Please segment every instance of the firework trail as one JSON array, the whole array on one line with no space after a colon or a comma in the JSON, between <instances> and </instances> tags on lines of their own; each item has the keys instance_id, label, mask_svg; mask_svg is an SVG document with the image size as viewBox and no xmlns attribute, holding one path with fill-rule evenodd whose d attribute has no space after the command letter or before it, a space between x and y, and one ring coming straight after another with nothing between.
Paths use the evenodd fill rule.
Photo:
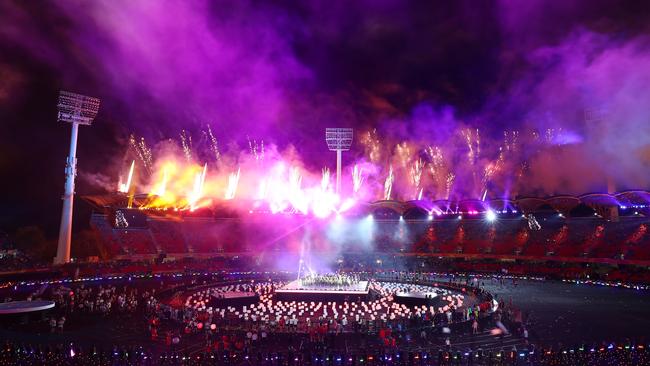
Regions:
<instances>
[{"instance_id":1,"label":"firework trail","mask_svg":"<svg viewBox=\"0 0 650 366\"><path fill-rule=\"evenodd\" d=\"M448 173L447 177L446 178L446 199L449 200L450 198L451 190L452 190L455 179L455 175L452 173Z\"/></svg>"},{"instance_id":2,"label":"firework trail","mask_svg":"<svg viewBox=\"0 0 650 366\"><path fill-rule=\"evenodd\" d=\"M329 168L326 167L322 169L321 188L322 191L325 192L327 191L329 186L330 180L330 172Z\"/></svg>"},{"instance_id":3,"label":"firework trail","mask_svg":"<svg viewBox=\"0 0 650 366\"><path fill-rule=\"evenodd\" d=\"M439 193L444 185L445 178L444 175L444 159L442 151L439 146L429 146L424 150L429 157L428 169L436 188L436 196L439 196Z\"/></svg>"},{"instance_id":4,"label":"firework trail","mask_svg":"<svg viewBox=\"0 0 650 366\"><path fill-rule=\"evenodd\" d=\"M265 149L264 148L264 143L261 139L259 145L256 140L252 140L248 135L247 138L251 155L255 158L256 161L260 161L264 160Z\"/></svg>"},{"instance_id":5,"label":"firework trail","mask_svg":"<svg viewBox=\"0 0 650 366\"><path fill-rule=\"evenodd\" d=\"M358 194L362 186L364 179L363 174L363 170L364 169L360 168L356 163L353 168L352 174L353 182L353 190L354 194Z\"/></svg>"},{"instance_id":6,"label":"firework trail","mask_svg":"<svg viewBox=\"0 0 650 366\"><path fill-rule=\"evenodd\" d=\"M390 200L391 198L392 188L394 180L393 170L392 165L389 168L389 172L384 184L384 200Z\"/></svg>"},{"instance_id":7,"label":"firework trail","mask_svg":"<svg viewBox=\"0 0 650 366\"><path fill-rule=\"evenodd\" d=\"M129 137L129 144L131 148L141 162L144 167L146 172L150 174L152 170L153 164L153 158L151 150L147 145L145 139L142 137L138 140L132 133Z\"/></svg>"},{"instance_id":8,"label":"firework trail","mask_svg":"<svg viewBox=\"0 0 650 366\"><path fill-rule=\"evenodd\" d=\"M183 129L180 134L181 143L184 155L188 163L192 161L192 138L191 136L187 131Z\"/></svg>"},{"instance_id":9,"label":"firework trail","mask_svg":"<svg viewBox=\"0 0 650 366\"><path fill-rule=\"evenodd\" d=\"M235 198L239 182L240 174L240 168L238 168L236 172L230 173L228 177L228 184L225 195L224 199L230 200Z\"/></svg>"},{"instance_id":10,"label":"firework trail","mask_svg":"<svg viewBox=\"0 0 650 366\"><path fill-rule=\"evenodd\" d=\"M298 167L291 167L290 172L289 183L290 191L295 193L299 193L301 190L302 180L302 176Z\"/></svg>"},{"instance_id":11,"label":"firework trail","mask_svg":"<svg viewBox=\"0 0 650 366\"><path fill-rule=\"evenodd\" d=\"M206 175L207 171L207 162L203 168L201 172L197 173L194 180L193 190L188 197L188 201L191 211L195 210L198 206L197 207L198 202L203 195L203 189Z\"/></svg>"},{"instance_id":12,"label":"firework trail","mask_svg":"<svg viewBox=\"0 0 650 366\"><path fill-rule=\"evenodd\" d=\"M416 159L410 169L410 180L413 186L415 193L415 199L420 199L422 194L422 190L420 186L424 163L421 159Z\"/></svg>"},{"instance_id":13,"label":"firework trail","mask_svg":"<svg viewBox=\"0 0 650 366\"><path fill-rule=\"evenodd\" d=\"M118 185L118 192L124 193L128 193L130 189L131 186L134 169L135 164L135 160L133 160L131 165L129 171L126 183L122 183L122 179L121 176Z\"/></svg>"},{"instance_id":14,"label":"firework trail","mask_svg":"<svg viewBox=\"0 0 650 366\"><path fill-rule=\"evenodd\" d=\"M207 125L207 131L204 131L204 133L207 137L212 155L213 155L216 162L220 162L221 158L221 154L219 148L218 142L217 140L212 133L210 125Z\"/></svg>"}]
</instances>

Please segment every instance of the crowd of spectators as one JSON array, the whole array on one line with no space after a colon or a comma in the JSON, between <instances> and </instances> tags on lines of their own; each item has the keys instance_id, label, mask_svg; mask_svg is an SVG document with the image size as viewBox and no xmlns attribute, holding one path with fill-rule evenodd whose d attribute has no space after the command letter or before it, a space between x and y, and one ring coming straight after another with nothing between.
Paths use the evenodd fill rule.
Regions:
<instances>
[{"instance_id":1,"label":"crowd of spectators","mask_svg":"<svg viewBox=\"0 0 650 366\"><path fill-rule=\"evenodd\" d=\"M60 345L51 347L44 347L5 342L0 351L0 365L60 365L64 366L81 365L106 366L123 365L145 366L154 365L264 365L270 366L291 365L319 365L432 366L488 365L493 366L540 365L538 366L577 365L606 366L615 365L650 365L650 354L644 344L581 344L574 347L565 347L554 349L505 349L493 351L484 351L480 349L453 352L442 349L438 349L427 352L409 352L401 351L382 353L359 350L343 353L313 351L305 353L299 353L292 350L277 350L269 352L251 352L220 351L204 352L192 356L182 352L170 352L157 355L152 355L137 347L102 350Z\"/></svg>"}]
</instances>

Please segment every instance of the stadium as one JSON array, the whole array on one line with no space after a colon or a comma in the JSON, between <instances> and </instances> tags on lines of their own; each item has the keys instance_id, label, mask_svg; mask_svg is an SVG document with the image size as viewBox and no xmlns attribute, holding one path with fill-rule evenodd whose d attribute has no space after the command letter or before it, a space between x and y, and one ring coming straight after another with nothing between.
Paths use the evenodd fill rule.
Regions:
<instances>
[{"instance_id":1,"label":"stadium","mask_svg":"<svg viewBox=\"0 0 650 366\"><path fill-rule=\"evenodd\" d=\"M635 2L577 1L567 3L495 1L401 2L180 1L47 2L37 5L11 0L0 3L0 185L0 357L1 365L82 365L453 366L650 365L650 86L649 5Z\"/></svg>"}]
</instances>

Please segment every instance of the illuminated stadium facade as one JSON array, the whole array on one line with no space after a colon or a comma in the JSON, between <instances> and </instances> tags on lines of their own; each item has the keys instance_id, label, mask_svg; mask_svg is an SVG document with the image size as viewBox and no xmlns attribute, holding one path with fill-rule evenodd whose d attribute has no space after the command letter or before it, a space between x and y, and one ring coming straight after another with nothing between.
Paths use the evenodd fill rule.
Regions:
<instances>
[{"instance_id":1,"label":"illuminated stadium facade","mask_svg":"<svg viewBox=\"0 0 650 366\"><path fill-rule=\"evenodd\" d=\"M141 202L136 195L133 209L125 208L128 199L125 195L95 196L84 197L94 208L91 223L111 249L111 254L118 257L138 255L143 258L165 254L173 257L254 254L258 249L294 252L303 245L308 232L312 251L349 253L374 251L404 256L437 256L457 258L479 258L643 264L650 260L649 237L646 233L649 209L647 204L650 193L643 191L629 191L616 194L589 194L581 196L560 196L545 198L524 198L513 200L469 200L456 202L444 201L381 201L357 205L346 213L325 219L321 219L294 213L271 213L261 208L245 211L234 208L231 201L194 211L154 210L137 208ZM333 234L337 227L339 237Z\"/></svg>"}]
</instances>

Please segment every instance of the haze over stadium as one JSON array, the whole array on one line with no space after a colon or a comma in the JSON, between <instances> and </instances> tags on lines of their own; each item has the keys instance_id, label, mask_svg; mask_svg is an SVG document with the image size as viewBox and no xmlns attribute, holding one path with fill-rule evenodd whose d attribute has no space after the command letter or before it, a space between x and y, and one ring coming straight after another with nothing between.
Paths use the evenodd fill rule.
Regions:
<instances>
[{"instance_id":1,"label":"haze over stadium","mask_svg":"<svg viewBox=\"0 0 650 366\"><path fill-rule=\"evenodd\" d=\"M569 342L610 342L598 362L647 361L647 294L650 277L650 173L650 5L640 2L515 0L414 2L392 0L330 1L101 1L55 0L38 3L0 1L0 170L3 176L0 216L1 263L0 290L9 300L0 305L0 340L9 342L0 359L9 363L46 362L47 353L24 359L12 338L33 342L42 331L33 318L31 331L17 330L15 319L2 320L2 311L15 312L12 300L55 301L54 311L23 303L14 306L71 318L78 335L54 329L44 344L66 343L59 362L73 363L76 354L97 361L83 348L120 340L124 332L137 335L129 344L150 347L138 355L173 363L182 352L207 362L215 344L242 363L256 353L273 365L273 347L289 348L299 364L319 364L311 357L347 357L389 365L403 351L416 364L438 353L437 366L454 355L468 364L479 348L512 353L514 359L535 364L566 362L551 324L565 320ZM72 345L90 332L70 309L94 298L120 306L103 313L136 321L117 330L108 324L97 325L110 336L78 347ZM61 98L95 97L79 130L77 155L69 151L70 123L79 118ZM576 312L587 306L585 317L605 317L595 299L630 318L588 330ZM325 136L327 128L348 128L353 137L342 150L339 177L336 150ZM265 332L272 327L278 343L245 341L247 330ZM549 359L536 359L535 347L548 347ZM182 348L170 342L184 331ZM84 310L92 321L99 305ZM585 281L597 287L572 288ZM208 352L192 347L208 342ZM491 363L496 354L476 362ZM158 336L169 331L169 343Z\"/></svg>"}]
</instances>

